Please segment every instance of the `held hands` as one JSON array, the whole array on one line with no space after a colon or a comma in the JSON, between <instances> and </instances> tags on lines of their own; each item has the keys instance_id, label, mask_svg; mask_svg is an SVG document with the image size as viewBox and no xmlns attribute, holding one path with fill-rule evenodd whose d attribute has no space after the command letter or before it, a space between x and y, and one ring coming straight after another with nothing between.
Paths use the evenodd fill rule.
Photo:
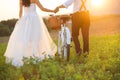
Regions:
<instances>
[{"instance_id":1,"label":"held hands","mask_svg":"<svg viewBox=\"0 0 120 80\"><path fill-rule=\"evenodd\" d=\"M56 7L54 10L55 14L56 13L59 11L59 7Z\"/></svg>"},{"instance_id":2,"label":"held hands","mask_svg":"<svg viewBox=\"0 0 120 80\"><path fill-rule=\"evenodd\" d=\"M51 12L57 13L59 11L59 7L57 7Z\"/></svg>"},{"instance_id":3,"label":"held hands","mask_svg":"<svg viewBox=\"0 0 120 80\"><path fill-rule=\"evenodd\" d=\"M58 9L62 7L59 6L57 7L53 10L51 11L55 13L56 13L60 10Z\"/></svg>"},{"instance_id":4,"label":"held hands","mask_svg":"<svg viewBox=\"0 0 120 80\"><path fill-rule=\"evenodd\" d=\"M54 11L55 13L59 11L60 8L65 8L65 6L64 5L60 5L58 6L54 9Z\"/></svg>"}]
</instances>

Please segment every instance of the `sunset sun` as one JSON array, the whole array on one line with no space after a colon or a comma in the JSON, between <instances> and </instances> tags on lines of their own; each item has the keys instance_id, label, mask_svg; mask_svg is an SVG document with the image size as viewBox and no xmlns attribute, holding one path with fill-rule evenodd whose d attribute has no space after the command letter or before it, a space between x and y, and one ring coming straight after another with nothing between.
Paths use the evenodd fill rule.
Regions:
<instances>
[{"instance_id":1,"label":"sunset sun","mask_svg":"<svg viewBox=\"0 0 120 80\"><path fill-rule=\"evenodd\" d=\"M92 2L92 6L97 7L101 7L103 5L104 1L105 0L92 0L91 4Z\"/></svg>"}]
</instances>

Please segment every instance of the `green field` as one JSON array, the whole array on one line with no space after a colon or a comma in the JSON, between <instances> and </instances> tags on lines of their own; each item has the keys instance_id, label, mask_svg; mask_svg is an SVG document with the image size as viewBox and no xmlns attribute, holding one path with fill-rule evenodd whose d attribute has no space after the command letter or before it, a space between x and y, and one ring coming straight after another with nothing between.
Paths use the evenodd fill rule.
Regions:
<instances>
[{"instance_id":1,"label":"green field","mask_svg":"<svg viewBox=\"0 0 120 80\"><path fill-rule=\"evenodd\" d=\"M70 62L66 62L64 59L56 57L54 58L47 59L41 62L38 61L34 59L29 59L31 60L26 59L24 67L16 68L10 64L3 64L5 63L3 55L6 47L6 43L0 44L0 80L24 80L24 78L27 78L27 80L120 80L120 43L119 45L120 39L120 35L111 35L111 36L91 37L90 38L90 52L88 56L86 58L85 55L81 55L80 57L77 57L74 50L74 46L72 42L73 48L72 46L71 51ZM27 61L31 63L27 65ZM35 62L36 62L36 64L32 63Z\"/></svg>"},{"instance_id":2,"label":"green field","mask_svg":"<svg viewBox=\"0 0 120 80\"><path fill-rule=\"evenodd\" d=\"M120 80L120 17L119 15L117 16L111 16L95 17L91 18L90 35L90 51L89 55L86 55L87 53L81 55L80 57L76 56L75 50L74 49L74 45L72 41L70 60L71 61L67 62L63 58L59 58L58 56L56 56L53 58L46 59L41 62L36 58L37 59L24 59L24 66L17 68L13 66L10 64L5 64L5 57L3 56L6 49L7 43L9 37L0 37L0 80ZM58 31L50 31L51 36L52 36L56 43L57 43L57 40L56 39ZM80 34L80 39L82 45L82 39Z\"/></svg>"}]
</instances>

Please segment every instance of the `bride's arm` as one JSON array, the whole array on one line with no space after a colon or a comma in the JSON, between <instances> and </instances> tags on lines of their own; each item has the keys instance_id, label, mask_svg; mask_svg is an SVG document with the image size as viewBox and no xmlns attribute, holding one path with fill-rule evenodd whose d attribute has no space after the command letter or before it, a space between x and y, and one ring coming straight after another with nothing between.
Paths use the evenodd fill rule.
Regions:
<instances>
[{"instance_id":1,"label":"bride's arm","mask_svg":"<svg viewBox=\"0 0 120 80\"><path fill-rule=\"evenodd\" d=\"M23 7L22 8L23 4L22 6L22 0L20 0L19 7L19 17L20 19L22 15L22 11Z\"/></svg>"},{"instance_id":2,"label":"bride's arm","mask_svg":"<svg viewBox=\"0 0 120 80\"><path fill-rule=\"evenodd\" d=\"M39 1L40 0L35 0L35 2L39 8L43 11L50 12L56 12L53 10L51 10L43 7Z\"/></svg>"}]
</instances>

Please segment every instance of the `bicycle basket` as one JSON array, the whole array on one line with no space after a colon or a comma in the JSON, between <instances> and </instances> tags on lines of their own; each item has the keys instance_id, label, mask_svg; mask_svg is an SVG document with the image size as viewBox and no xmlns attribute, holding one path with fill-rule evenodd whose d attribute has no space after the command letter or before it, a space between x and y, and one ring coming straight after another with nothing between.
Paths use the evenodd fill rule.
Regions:
<instances>
[{"instance_id":1,"label":"bicycle basket","mask_svg":"<svg viewBox=\"0 0 120 80\"><path fill-rule=\"evenodd\" d=\"M60 29L61 27L61 19L60 21L59 17L55 16L51 16L48 20L50 28L53 29Z\"/></svg>"}]
</instances>

